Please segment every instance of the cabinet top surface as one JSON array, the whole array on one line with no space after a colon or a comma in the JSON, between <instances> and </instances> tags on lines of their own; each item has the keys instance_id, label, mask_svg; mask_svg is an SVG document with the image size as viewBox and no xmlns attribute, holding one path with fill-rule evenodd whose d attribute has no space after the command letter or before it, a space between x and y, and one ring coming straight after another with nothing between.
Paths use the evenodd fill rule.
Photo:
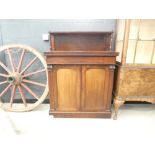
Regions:
<instances>
[{"instance_id":1,"label":"cabinet top surface","mask_svg":"<svg viewBox=\"0 0 155 155\"><path fill-rule=\"evenodd\" d=\"M51 34L111 34L114 32L112 31L89 31L91 32L87 31L70 31L66 32L68 31L64 32L60 31L61 32L48 32Z\"/></svg>"}]
</instances>

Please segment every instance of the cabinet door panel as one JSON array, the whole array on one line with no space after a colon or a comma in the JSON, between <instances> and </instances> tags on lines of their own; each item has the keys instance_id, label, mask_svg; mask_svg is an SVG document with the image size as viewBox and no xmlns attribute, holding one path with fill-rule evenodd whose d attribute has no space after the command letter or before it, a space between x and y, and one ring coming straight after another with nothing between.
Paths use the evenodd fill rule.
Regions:
<instances>
[{"instance_id":1,"label":"cabinet door panel","mask_svg":"<svg viewBox=\"0 0 155 155\"><path fill-rule=\"evenodd\" d=\"M81 86L80 77L80 67L65 67L57 69L57 74L56 72L57 80L57 109L60 111L78 111L80 107L80 90Z\"/></svg>"},{"instance_id":2,"label":"cabinet door panel","mask_svg":"<svg viewBox=\"0 0 155 155\"><path fill-rule=\"evenodd\" d=\"M105 110L106 107L107 93L106 91L108 90L107 88L108 78L107 80L108 73L106 68L105 67L95 66L91 67L83 67L83 86L83 110L86 111L101 111Z\"/></svg>"}]
</instances>

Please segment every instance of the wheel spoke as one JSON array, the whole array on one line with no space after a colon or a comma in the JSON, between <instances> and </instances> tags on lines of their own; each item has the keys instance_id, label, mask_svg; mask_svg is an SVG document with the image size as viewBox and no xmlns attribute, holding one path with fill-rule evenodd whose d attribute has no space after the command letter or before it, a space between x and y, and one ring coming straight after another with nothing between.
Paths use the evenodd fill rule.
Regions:
<instances>
[{"instance_id":1,"label":"wheel spoke","mask_svg":"<svg viewBox=\"0 0 155 155\"><path fill-rule=\"evenodd\" d=\"M28 73L22 76L23 78L33 75L46 71L45 69L41 69L43 70L39 70L31 73Z\"/></svg>"},{"instance_id":2,"label":"wheel spoke","mask_svg":"<svg viewBox=\"0 0 155 155\"><path fill-rule=\"evenodd\" d=\"M0 97L2 97L7 91L11 86L11 84L10 84L1 92Z\"/></svg>"},{"instance_id":3,"label":"wheel spoke","mask_svg":"<svg viewBox=\"0 0 155 155\"><path fill-rule=\"evenodd\" d=\"M39 98L28 86L23 83L20 84L34 97L38 100L39 100Z\"/></svg>"},{"instance_id":4,"label":"wheel spoke","mask_svg":"<svg viewBox=\"0 0 155 155\"><path fill-rule=\"evenodd\" d=\"M32 64L36 61L38 57L36 57L28 64L27 65L20 73L21 74L23 74Z\"/></svg>"},{"instance_id":5,"label":"wheel spoke","mask_svg":"<svg viewBox=\"0 0 155 155\"><path fill-rule=\"evenodd\" d=\"M13 101L16 91L16 86L14 85L12 90L10 102L10 107L12 107Z\"/></svg>"},{"instance_id":6,"label":"wheel spoke","mask_svg":"<svg viewBox=\"0 0 155 155\"><path fill-rule=\"evenodd\" d=\"M14 63L13 60L10 50L9 48L7 51L9 56L10 64L11 62L12 71L15 72L16 68Z\"/></svg>"},{"instance_id":7,"label":"wheel spoke","mask_svg":"<svg viewBox=\"0 0 155 155\"><path fill-rule=\"evenodd\" d=\"M19 64L17 70L17 72L21 72L20 71L22 64L25 53L25 50L23 49L20 59Z\"/></svg>"},{"instance_id":8,"label":"wheel spoke","mask_svg":"<svg viewBox=\"0 0 155 155\"><path fill-rule=\"evenodd\" d=\"M44 84L33 81L24 79L23 78L23 82L32 84L43 87L46 87L46 85Z\"/></svg>"},{"instance_id":9,"label":"wheel spoke","mask_svg":"<svg viewBox=\"0 0 155 155\"><path fill-rule=\"evenodd\" d=\"M0 82L0 85L7 83L9 81L2 81L4 82Z\"/></svg>"},{"instance_id":10,"label":"wheel spoke","mask_svg":"<svg viewBox=\"0 0 155 155\"><path fill-rule=\"evenodd\" d=\"M3 69L10 74L10 70L0 61L0 67L1 65Z\"/></svg>"},{"instance_id":11,"label":"wheel spoke","mask_svg":"<svg viewBox=\"0 0 155 155\"><path fill-rule=\"evenodd\" d=\"M0 48L0 53L5 53L7 57L8 61L3 60L5 59L0 60L0 72L0 107L2 103L6 103L3 108L6 110L11 111L17 112L28 111L32 110L37 106L45 99L48 94L47 79L47 64L44 58L37 50L32 48L28 46L17 44L14 44L10 45L6 45ZM43 75L46 77L46 82L35 79L35 77L38 77ZM34 100L33 105L34 106L29 106L28 100L28 96ZM17 97L19 97L21 104L22 105L15 105ZM29 55L30 53L30 57L29 59ZM16 58L18 59L16 62ZM37 91L42 91L40 92Z\"/></svg>"},{"instance_id":12,"label":"wheel spoke","mask_svg":"<svg viewBox=\"0 0 155 155\"><path fill-rule=\"evenodd\" d=\"M0 73L0 76L4 77L8 77L9 75L4 74Z\"/></svg>"},{"instance_id":13,"label":"wheel spoke","mask_svg":"<svg viewBox=\"0 0 155 155\"><path fill-rule=\"evenodd\" d=\"M22 86L18 86L19 91L23 102L25 107L27 107L27 105L24 93L21 87Z\"/></svg>"}]
</instances>

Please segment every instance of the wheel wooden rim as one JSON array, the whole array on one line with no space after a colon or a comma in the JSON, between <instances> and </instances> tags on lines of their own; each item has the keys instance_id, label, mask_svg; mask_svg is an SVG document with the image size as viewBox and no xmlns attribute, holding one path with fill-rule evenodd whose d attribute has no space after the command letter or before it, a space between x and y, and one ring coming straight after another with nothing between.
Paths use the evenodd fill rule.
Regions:
<instances>
[{"instance_id":1,"label":"wheel wooden rim","mask_svg":"<svg viewBox=\"0 0 155 155\"><path fill-rule=\"evenodd\" d=\"M5 78L5 80L0 82L0 88L1 86L2 85L7 84L7 85L0 93L0 101L2 105L2 108L8 111L13 111L20 112L33 110L35 108L44 101L48 93L48 82L47 69L47 65L45 60L41 53L36 50L33 48L26 45L16 44L12 44L8 45L2 46L0 48L0 53L3 52L8 54L9 61L11 68L10 70L1 60L0 62L0 66L7 73L1 73L0 71L0 79L1 77ZM33 80L34 81L25 78L30 77L35 75L39 75L40 73L44 73L45 75L46 82L44 83L37 82ZM16 93L17 89L19 93L23 102L23 106L21 108L21 104L19 104L20 106L13 107L14 101L14 99L16 95ZM28 63L23 69L22 67L23 61L25 58L25 53L29 51L31 55L32 54L34 58L33 59L28 61ZM20 50L20 58L18 64L18 66L15 66L14 61L12 55L12 50L16 50L17 54ZM28 72L29 68L37 61L41 63L43 68L41 69L36 70L32 72ZM32 96L37 100L35 103L31 104L27 103L26 98L24 91L28 93ZM5 95L5 93L10 90L11 91L10 94L11 94L10 101L9 103L4 103L1 98ZM31 85L30 84L39 89L40 89L41 86L43 90L43 93L39 96L27 85Z\"/></svg>"}]
</instances>

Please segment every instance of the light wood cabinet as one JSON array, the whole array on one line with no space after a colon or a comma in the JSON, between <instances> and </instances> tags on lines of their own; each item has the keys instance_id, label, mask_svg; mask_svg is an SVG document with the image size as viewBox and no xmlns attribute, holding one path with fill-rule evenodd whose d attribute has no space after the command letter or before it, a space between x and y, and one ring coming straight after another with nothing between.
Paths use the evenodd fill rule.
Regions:
<instances>
[{"instance_id":1,"label":"light wood cabinet","mask_svg":"<svg viewBox=\"0 0 155 155\"><path fill-rule=\"evenodd\" d=\"M117 63L115 73L114 93L115 97L114 99L115 111L115 120L117 117L117 115L119 107L124 104L125 101L145 101L153 103L155 103L155 67L155 20L151 20L135 19L133 20L118 20L117 23L117 28L116 47L116 51L120 53L118 58L117 56Z\"/></svg>"}]
</instances>

